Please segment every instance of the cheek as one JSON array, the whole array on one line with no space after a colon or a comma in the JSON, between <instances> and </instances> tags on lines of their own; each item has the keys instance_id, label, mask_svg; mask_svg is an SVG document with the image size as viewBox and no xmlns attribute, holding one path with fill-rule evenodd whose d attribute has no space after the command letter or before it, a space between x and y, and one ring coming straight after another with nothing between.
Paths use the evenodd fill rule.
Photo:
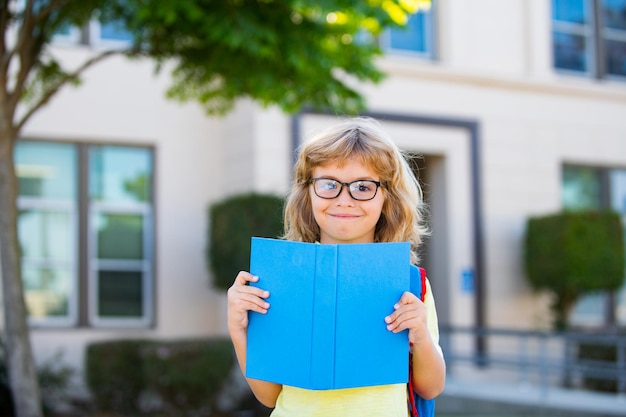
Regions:
<instances>
[{"instance_id":1,"label":"cheek","mask_svg":"<svg viewBox=\"0 0 626 417\"><path fill-rule=\"evenodd\" d=\"M385 206L386 202L386 198L383 197L385 196L380 196L383 198L377 199L379 198L375 198L372 202L373 203L371 209L372 212L377 212L381 215L382 215L383 209Z\"/></svg>"},{"instance_id":2,"label":"cheek","mask_svg":"<svg viewBox=\"0 0 626 417\"><path fill-rule=\"evenodd\" d=\"M314 191L310 191L309 194L310 201L312 213L314 218L316 218L319 212L325 209L325 200L319 198L312 192Z\"/></svg>"}]
</instances>

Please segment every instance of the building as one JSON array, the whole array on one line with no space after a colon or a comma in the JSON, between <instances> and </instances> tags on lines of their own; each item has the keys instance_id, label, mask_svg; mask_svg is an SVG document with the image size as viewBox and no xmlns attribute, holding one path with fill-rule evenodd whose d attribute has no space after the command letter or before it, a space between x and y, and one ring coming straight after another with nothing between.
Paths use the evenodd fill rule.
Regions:
<instances>
[{"instance_id":1,"label":"building","mask_svg":"<svg viewBox=\"0 0 626 417\"><path fill-rule=\"evenodd\" d=\"M483 326L528 329L549 327L547 298L529 291L521 258L526 218L570 207L610 206L626 215L626 2L515 0L433 0L433 7L412 19L409 32L386 34L381 40L389 51L379 64L390 76L380 84L360 86L370 106L366 114L379 118L403 149L415 154L429 204L433 234L423 256L433 284L441 323L458 326ZM122 338L173 338L225 334L225 295L213 289L204 256L207 239L207 207L225 197L247 191L285 193L290 185L289 171L297 144L311 132L334 122L334 115L303 113L294 118L243 100L225 119L207 117L198 106L168 101L164 94L168 84L167 70L155 77L152 63L114 58L87 71L80 89L65 89L24 128L16 156L21 188L19 203L27 304L31 310L32 340L37 360L44 360L60 350L74 367L81 368L85 346L92 341ZM71 30L53 47L70 65L80 62L90 49L116 35L96 26L88 46L78 44ZM601 323L603 294L580 304L576 316L579 323ZM618 322L626 325L626 291L618 296Z\"/></svg>"}]
</instances>

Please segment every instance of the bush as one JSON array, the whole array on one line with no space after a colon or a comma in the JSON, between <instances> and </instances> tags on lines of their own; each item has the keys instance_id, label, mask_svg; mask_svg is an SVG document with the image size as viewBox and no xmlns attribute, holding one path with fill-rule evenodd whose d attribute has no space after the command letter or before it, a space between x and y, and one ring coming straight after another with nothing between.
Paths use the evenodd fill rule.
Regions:
<instances>
[{"instance_id":1,"label":"bush","mask_svg":"<svg viewBox=\"0 0 626 417\"><path fill-rule=\"evenodd\" d=\"M282 218L284 199L277 196L251 193L232 197L212 205L209 209L209 231L207 251L207 262L213 272L215 288L224 290L228 289L239 271L249 269L250 244L252 236L274 238L281 236L283 229L283 222Z\"/></svg>"},{"instance_id":2,"label":"bush","mask_svg":"<svg viewBox=\"0 0 626 417\"><path fill-rule=\"evenodd\" d=\"M231 343L225 339L214 339L209 341L201 340L192 341L156 342L143 352L144 377L151 392L155 393L162 402L164 409L177 415L208 415L210 411L216 410L219 393L234 365L234 359Z\"/></svg>"},{"instance_id":3,"label":"bush","mask_svg":"<svg viewBox=\"0 0 626 417\"><path fill-rule=\"evenodd\" d=\"M96 343L89 346L86 353L86 379L99 412L111 412L122 415L138 415L152 410L145 410L140 399L151 398L159 411L165 415L209 415L217 409L218 397L232 370L235 362L234 353L230 341L224 338L171 341L124 340Z\"/></svg>"},{"instance_id":4,"label":"bush","mask_svg":"<svg viewBox=\"0 0 626 417\"><path fill-rule=\"evenodd\" d=\"M544 289L553 292L555 296L552 308L555 315L555 327L559 329L566 328L568 315L575 302L581 294L592 291L617 289L622 285L624 278L624 246L622 225L619 215L613 212L565 212L556 214L528 219L525 247L525 262L528 278L532 287L538 290Z\"/></svg>"},{"instance_id":5,"label":"bush","mask_svg":"<svg viewBox=\"0 0 626 417\"><path fill-rule=\"evenodd\" d=\"M86 352L86 381L93 395L95 405L100 411L113 412L121 414L137 414L140 410L138 400L142 391L146 387L141 350L152 343L144 340L123 340L121 341L110 341L94 343L88 346Z\"/></svg>"}]
</instances>

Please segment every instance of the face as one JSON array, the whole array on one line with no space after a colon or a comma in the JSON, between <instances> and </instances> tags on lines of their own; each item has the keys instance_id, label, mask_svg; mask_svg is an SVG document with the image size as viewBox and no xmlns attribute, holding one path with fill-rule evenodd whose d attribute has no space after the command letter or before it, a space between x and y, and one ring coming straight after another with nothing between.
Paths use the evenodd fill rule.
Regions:
<instances>
[{"instance_id":1,"label":"face","mask_svg":"<svg viewBox=\"0 0 626 417\"><path fill-rule=\"evenodd\" d=\"M379 187L375 197L371 200L365 201L357 201L350 196L348 187L343 187L339 196L333 199L324 199L317 196L311 184L309 190L314 217L320 228L320 243L370 243L374 242L375 227L380 217L385 197L383 188ZM312 172L312 178L331 178L346 183L358 180L367 180L380 181L379 176L373 171L359 161L346 161L340 164L332 163L314 168Z\"/></svg>"}]
</instances>

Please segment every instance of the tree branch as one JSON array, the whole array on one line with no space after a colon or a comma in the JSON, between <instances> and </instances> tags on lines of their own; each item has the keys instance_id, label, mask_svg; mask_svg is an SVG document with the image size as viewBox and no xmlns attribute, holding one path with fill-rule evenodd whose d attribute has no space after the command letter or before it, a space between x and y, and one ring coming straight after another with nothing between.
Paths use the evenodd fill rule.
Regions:
<instances>
[{"instance_id":1,"label":"tree branch","mask_svg":"<svg viewBox=\"0 0 626 417\"><path fill-rule=\"evenodd\" d=\"M54 9L60 8L68 4L71 0L49 0L38 12L33 18L35 24L38 24L46 18L51 14Z\"/></svg>"},{"instance_id":2,"label":"tree branch","mask_svg":"<svg viewBox=\"0 0 626 417\"><path fill-rule=\"evenodd\" d=\"M7 51L6 35L9 23L10 12L9 9L9 0L2 0L2 6L0 6L0 85L4 88L8 71L8 59L6 55Z\"/></svg>"},{"instance_id":3,"label":"tree branch","mask_svg":"<svg viewBox=\"0 0 626 417\"><path fill-rule=\"evenodd\" d=\"M29 108L16 125L16 130L18 133L30 117L38 110L42 107L58 92L61 87L74 80L78 79L81 74L87 69L93 65L112 55L126 53L122 50L107 50L93 57L86 61L78 68L74 71L67 74L52 87L45 92L33 106Z\"/></svg>"},{"instance_id":4,"label":"tree branch","mask_svg":"<svg viewBox=\"0 0 626 417\"><path fill-rule=\"evenodd\" d=\"M21 24L19 28L18 35L14 48L8 53L6 66L9 66L11 61L15 55L19 55L19 67L15 83L13 87L13 92L7 91L7 104L11 112L15 111L24 84L36 61L35 60L39 52L33 50L35 39L33 31L35 26L33 15L34 0L27 0L23 10Z\"/></svg>"},{"instance_id":5,"label":"tree branch","mask_svg":"<svg viewBox=\"0 0 626 417\"><path fill-rule=\"evenodd\" d=\"M9 0L2 0L0 7L0 56L3 57L6 49L6 38L5 38L7 31L10 13L9 8Z\"/></svg>"}]
</instances>

